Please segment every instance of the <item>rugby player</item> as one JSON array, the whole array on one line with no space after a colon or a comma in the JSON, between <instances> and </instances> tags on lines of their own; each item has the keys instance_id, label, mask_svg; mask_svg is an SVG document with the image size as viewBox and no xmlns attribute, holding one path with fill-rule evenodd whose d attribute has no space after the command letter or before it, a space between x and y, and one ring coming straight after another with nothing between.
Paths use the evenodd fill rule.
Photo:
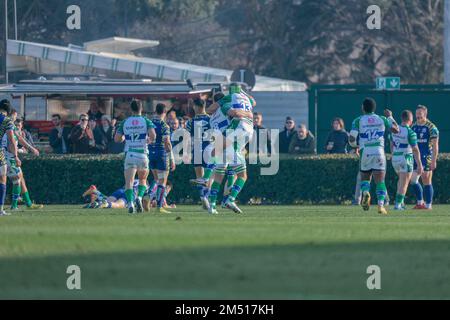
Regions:
<instances>
[{"instance_id":1,"label":"rugby player","mask_svg":"<svg viewBox=\"0 0 450 320\"><path fill-rule=\"evenodd\" d=\"M149 145L149 156L150 166L154 180L150 187L151 191L157 183L156 195L157 209L159 213L171 213L164 208L166 202L165 200L167 180L171 169L173 172L176 168L174 156L172 150L171 138L170 133L170 129L165 120L167 112L166 106L161 103L156 106L156 114L153 118L152 121L155 128L156 138L153 143Z\"/></svg>"},{"instance_id":2,"label":"rugby player","mask_svg":"<svg viewBox=\"0 0 450 320\"><path fill-rule=\"evenodd\" d=\"M230 140L226 140L224 145L225 151L225 159L217 159L218 163L214 175L214 182L212 183L209 201L210 205L209 213L213 214L217 214L216 205L217 197L226 172L227 174L227 186L224 193L224 199L222 206L232 210L237 213L242 213L241 209L234 203L237 196L242 189L247 179L245 158L243 154L247 141L253 134L253 125L252 121L253 117L252 110L256 103L253 98L246 95L239 84L232 84L230 87L230 96L226 96L222 93L217 93L214 97L215 103L210 107L209 112L214 113L211 119L213 128L220 131L226 137L230 132L242 135L237 139L242 145L234 143L230 144ZM241 121L245 121L246 124L244 128L248 130L247 134L243 129ZM240 99L234 94L245 95L246 99ZM226 156L230 154L237 157L230 159Z\"/></svg>"},{"instance_id":3,"label":"rugby player","mask_svg":"<svg viewBox=\"0 0 450 320\"><path fill-rule=\"evenodd\" d=\"M11 119L7 116L11 110L11 106L8 100L2 100L0 103L0 140L6 135L9 145L9 151L12 157L15 161L17 167L21 167L21 162L18 156L18 152L16 144L14 142L14 125ZM4 210L4 206L6 195L7 170L7 166L4 149L0 147L0 216L5 216L9 215Z\"/></svg>"},{"instance_id":4,"label":"rugby player","mask_svg":"<svg viewBox=\"0 0 450 320\"><path fill-rule=\"evenodd\" d=\"M199 193L203 208L208 211L209 207L208 197L209 195L209 187L208 182L214 170L214 165L206 155L205 150L210 146L210 137L208 137L208 132L211 128L210 117L206 112L206 102L201 99L195 99L192 101L195 114L193 118L187 122L186 129L190 136L190 140L192 160L194 167L196 178L195 180L191 180L191 183L195 185ZM204 178L205 185L197 184L196 182Z\"/></svg>"},{"instance_id":5,"label":"rugby player","mask_svg":"<svg viewBox=\"0 0 450 320\"><path fill-rule=\"evenodd\" d=\"M19 210L18 203L19 199L22 193L27 209L42 209L44 205L35 205L31 200L23 174L22 169L17 165L13 155L10 151L10 143L5 135L2 140L2 149L3 147L7 165L7 176L11 181L13 185L12 192L11 211L15 211ZM11 120L14 122L14 144L19 152L18 144L22 145L26 149L35 155L39 157L39 151L28 143L22 136L17 128L16 123L21 120L17 119L17 112L13 109L10 115Z\"/></svg>"},{"instance_id":6,"label":"rugby player","mask_svg":"<svg viewBox=\"0 0 450 320\"><path fill-rule=\"evenodd\" d=\"M125 188L125 193L128 206L128 211L131 215L136 212L140 213L143 212L142 199L147 189L147 180L149 173L148 144L152 144L156 137L155 127L152 121L142 115L143 107L139 101L135 100L130 105L132 115L121 123L117 131L115 138L115 143L121 143L125 140L125 161L124 166ZM139 183L137 197L134 196L133 188L133 184L136 174L138 175Z\"/></svg>"},{"instance_id":7,"label":"rugby player","mask_svg":"<svg viewBox=\"0 0 450 320\"><path fill-rule=\"evenodd\" d=\"M432 206L434 193L434 189L432 183L433 173L437 166L437 160L439 152L439 130L432 122L428 120L428 108L419 104L416 111L416 122L411 129L417 134L418 142L418 146L420 151L423 170L421 174L417 171L418 167L419 161L415 161L414 166L415 171L411 180L411 182L415 189L417 204L413 209L424 210L432 210ZM423 188L419 181L421 177Z\"/></svg>"},{"instance_id":8,"label":"rugby player","mask_svg":"<svg viewBox=\"0 0 450 320\"><path fill-rule=\"evenodd\" d=\"M405 109L401 116L402 123L399 127L399 133L391 135L392 164L399 178L397 186L397 192L395 202L395 210L399 210L401 211L405 210L405 206L404 202L407 189L413 173L414 161L417 163L417 174L420 175L423 171L419 148L417 142L417 135L410 127L413 123L413 115L411 111Z\"/></svg>"},{"instance_id":9,"label":"rugby player","mask_svg":"<svg viewBox=\"0 0 450 320\"><path fill-rule=\"evenodd\" d=\"M362 107L363 115L354 120L350 134L349 142L352 147L357 147L357 140L359 136L360 160L361 182L362 202L362 206L365 211L369 211L371 202L370 187L371 180L373 176L377 186L378 210L379 214L388 214L385 205L387 191L385 182L386 168L385 141L384 137L387 130L394 134L400 133L398 125L393 118L390 110L385 109L385 116L379 116L375 114L376 108L376 101L370 98L366 98L363 103Z\"/></svg>"}]
</instances>

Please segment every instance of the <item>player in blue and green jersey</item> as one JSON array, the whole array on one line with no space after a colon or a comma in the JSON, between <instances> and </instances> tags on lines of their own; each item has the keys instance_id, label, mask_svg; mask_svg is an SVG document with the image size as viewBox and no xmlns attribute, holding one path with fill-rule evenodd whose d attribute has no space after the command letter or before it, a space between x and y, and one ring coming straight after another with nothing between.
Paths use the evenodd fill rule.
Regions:
<instances>
[{"instance_id":1,"label":"player in blue and green jersey","mask_svg":"<svg viewBox=\"0 0 450 320\"><path fill-rule=\"evenodd\" d=\"M142 200L147 190L147 180L149 172L148 144L153 142L156 138L155 127L153 123L147 118L142 115L143 108L141 103L135 100L131 104L132 115L121 123L117 131L114 142L121 143L125 140L125 161L124 166L125 186L125 190L128 206L128 211L131 215L137 210L138 213L143 212ZM133 187L133 183L137 173L139 181L137 198L134 196Z\"/></svg>"},{"instance_id":2,"label":"player in blue and green jersey","mask_svg":"<svg viewBox=\"0 0 450 320\"><path fill-rule=\"evenodd\" d=\"M395 210L405 210L405 206L404 203L406 192L412 176L414 167L414 160L418 164L416 173L421 174L423 169L420 159L420 152L418 146L416 133L411 128L413 121L413 115L411 111L407 110L401 114L402 123L399 127L399 132L395 134L391 134L391 142L392 164L399 178L397 186L397 193L395 203Z\"/></svg>"},{"instance_id":3,"label":"player in blue and green jersey","mask_svg":"<svg viewBox=\"0 0 450 320\"><path fill-rule=\"evenodd\" d=\"M376 102L370 98L366 98L363 103L362 109L363 115L354 120L350 134L349 142L352 147L357 147L356 141L359 137L360 159L362 201L362 206L365 211L369 211L371 203L370 186L373 175L377 187L378 211L381 214L388 214L385 205L387 194L387 190L385 182L386 168L385 141L384 137L387 131L395 134L399 132L398 126L393 118L390 110L385 109L385 116L379 116L375 114L376 108Z\"/></svg>"},{"instance_id":4,"label":"player in blue and green jersey","mask_svg":"<svg viewBox=\"0 0 450 320\"><path fill-rule=\"evenodd\" d=\"M432 185L433 172L437 166L437 160L439 152L439 131L435 125L430 121L428 119L428 111L427 107L419 105L416 111L416 122L411 129L417 134L418 141L418 145L421 155L421 160L423 168L423 173L415 172L411 180L416 193L417 203L414 209L422 209L431 210L433 201L434 192L433 183ZM418 162L415 162L414 169L416 170L418 166ZM418 180L422 179L423 187Z\"/></svg>"},{"instance_id":5,"label":"player in blue and green jersey","mask_svg":"<svg viewBox=\"0 0 450 320\"><path fill-rule=\"evenodd\" d=\"M151 168L154 180L150 187L152 191L157 183L156 199L157 205L157 209L159 213L171 213L164 208L165 201L167 180L169 175L170 170L175 171L175 162L172 150L170 131L169 127L165 121L166 115L166 106L161 103L156 106L156 115L151 119L155 127L156 137L155 141L149 145L150 154L149 152L150 168Z\"/></svg>"}]
</instances>

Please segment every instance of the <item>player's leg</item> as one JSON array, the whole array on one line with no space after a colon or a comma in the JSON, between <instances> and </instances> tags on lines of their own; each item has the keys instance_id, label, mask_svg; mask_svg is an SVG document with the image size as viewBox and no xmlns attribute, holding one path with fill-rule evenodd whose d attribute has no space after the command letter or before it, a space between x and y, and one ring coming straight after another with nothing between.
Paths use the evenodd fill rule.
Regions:
<instances>
[{"instance_id":1,"label":"player's leg","mask_svg":"<svg viewBox=\"0 0 450 320\"><path fill-rule=\"evenodd\" d=\"M19 176L17 175L18 176L10 177L12 184L12 195L11 210L17 210L19 209L18 204L21 192L21 180Z\"/></svg>"},{"instance_id":2,"label":"player's leg","mask_svg":"<svg viewBox=\"0 0 450 320\"><path fill-rule=\"evenodd\" d=\"M142 213L144 210L142 202L144 196L147 190L147 180L149 173L148 167L148 163L147 163L145 168L141 168L137 170L137 174L138 176L139 182L136 199L135 200L136 209L138 213Z\"/></svg>"},{"instance_id":3,"label":"player's leg","mask_svg":"<svg viewBox=\"0 0 450 320\"><path fill-rule=\"evenodd\" d=\"M229 168L226 172L226 184L224 188L222 204L223 209L224 208L226 207L226 203L228 199L231 192L231 190L233 186L236 181L236 174L234 170L230 169Z\"/></svg>"},{"instance_id":4,"label":"player's leg","mask_svg":"<svg viewBox=\"0 0 450 320\"><path fill-rule=\"evenodd\" d=\"M44 206L41 204L34 204L31 199L28 188L27 187L26 181L24 177L22 170L20 173L21 191L22 198L25 203L27 209L34 210L38 209L42 209Z\"/></svg>"},{"instance_id":5,"label":"player's leg","mask_svg":"<svg viewBox=\"0 0 450 320\"><path fill-rule=\"evenodd\" d=\"M233 169L236 173L236 177L237 177L232 187L226 203L227 208L231 209L232 210L236 213L242 213L242 210L237 206L235 202L238 196L243 189L245 184L247 180L247 174L246 165L242 164L235 167L233 167Z\"/></svg>"},{"instance_id":6,"label":"player's leg","mask_svg":"<svg viewBox=\"0 0 450 320\"><path fill-rule=\"evenodd\" d=\"M217 214L216 206L217 200L218 195L225 175L225 170L226 166L224 165L218 165L215 170L210 192L209 195L209 203L210 207L208 211L209 211L210 214Z\"/></svg>"},{"instance_id":7,"label":"player's leg","mask_svg":"<svg viewBox=\"0 0 450 320\"><path fill-rule=\"evenodd\" d=\"M404 202L408 187L412 174L411 172L401 172L398 174L399 178L397 186L397 192L395 202L395 210L404 210L405 208L405 204Z\"/></svg>"},{"instance_id":8,"label":"player's leg","mask_svg":"<svg viewBox=\"0 0 450 320\"><path fill-rule=\"evenodd\" d=\"M361 204L364 210L364 211L368 211L370 209L371 201L370 187L371 183L372 175L372 170L368 170L370 171L361 171L361 179L360 186L362 197Z\"/></svg>"},{"instance_id":9,"label":"player's leg","mask_svg":"<svg viewBox=\"0 0 450 320\"><path fill-rule=\"evenodd\" d=\"M6 192L7 172L7 167L5 162L1 160L1 153L0 156L0 216L4 216L8 215L4 210L4 205L6 197Z\"/></svg>"},{"instance_id":10,"label":"player's leg","mask_svg":"<svg viewBox=\"0 0 450 320\"><path fill-rule=\"evenodd\" d=\"M376 184L377 197L378 203L378 210L380 214L387 214L385 207L386 198L387 194L387 190L385 182L386 171L380 170L375 170L373 173L374 180Z\"/></svg>"},{"instance_id":11,"label":"player's leg","mask_svg":"<svg viewBox=\"0 0 450 320\"><path fill-rule=\"evenodd\" d=\"M430 210L432 210L433 199L434 195L434 190L432 182L433 174L434 173L430 170L431 171L425 171L422 175L422 180L424 187L423 186L424 195L425 209Z\"/></svg>"},{"instance_id":12,"label":"player's leg","mask_svg":"<svg viewBox=\"0 0 450 320\"><path fill-rule=\"evenodd\" d=\"M356 182L354 198L352 205L361 205L362 198L361 185L361 173L359 170L356 178Z\"/></svg>"},{"instance_id":13,"label":"player's leg","mask_svg":"<svg viewBox=\"0 0 450 320\"><path fill-rule=\"evenodd\" d=\"M411 180L411 185L413 186L416 196L417 205L413 208L417 210L421 210L425 209L424 198L424 192L422 184L420 182L421 176L418 175L416 171L417 169L417 164L418 163L414 162L414 171ZM427 164L426 157L421 157L421 159L424 170L428 170Z\"/></svg>"},{"instance_id":14,"label":"player's leg","mask_svg":"<svg viewBox=\"0 0 450 320\"><path fill-rule=\"evenodd\" d=\"M132 166L127 168L124 172L125 184L125 195L127 200L128 206L128 210L130 214L135 213L135 204L134 206L135 199L133 186L135 177L137 172L137 168Z\"/></svg>"},{"instance_id":15,"label":"player's leg","mask_svg":"<svg viewBox=\"0 0 450 320\"><path fill-rule=\"evenodd\" d=\"M169 172L168 170L158 170L157 172L158 180L158 184L157 191L156 195L157 209L159 213L170 213L170 212L164 209L165 200L166 188L166 184Z\"/></svg>"}]
</instances>

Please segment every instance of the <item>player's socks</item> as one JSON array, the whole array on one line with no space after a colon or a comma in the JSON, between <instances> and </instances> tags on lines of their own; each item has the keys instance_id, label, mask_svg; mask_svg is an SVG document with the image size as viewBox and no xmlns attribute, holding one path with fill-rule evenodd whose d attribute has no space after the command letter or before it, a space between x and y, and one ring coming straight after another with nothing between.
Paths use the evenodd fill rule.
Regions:
<instances>
[{"instance_id":1,"label":"player's socks","mask_svg":"<svg viewBox=\"0 0 450 320\"><path fill-rule=\"evenodd\" d=\"M379 182L381 183L377 183L377 193L378 205L380 206L384 206L385 204L387 194L387 190L385 182Z\"/></svg>"},{"instance_id":2,"label":"player's socks","mask_svg":"<svg viewBox=\"0 0 450 320\"><path fill-rule=\"evenodd\" d=\"M126 199L129 205L134 203L134 191L131 189L127 189L129 190L125 190L125 193Z\"/></svg>"},{"instance_id":3,"label":"player's socks","mask_svg":"<svg viewBox=\"0 0 450 320\"><path fill-rule=\"evenodd\" d=\"M23 194L23 199L27 207L31 207L33 204L30 197L29 193L28 191Z\"/></svg>"},{"instance_id":4,"label":"player's socks","mask_svg":"<svg viewBox=\"0 0 450 320\"><path fill-rule=\"evenodd\" d=\"M395 204L395 208L399 209L403 207L404 202L405 198L405 195L397 194L396 197Z\"/></svg>"},{"instance_id":5,"label":"player's socks","mask_svg":"<svg viewBox=\"0 0 450 320\"><path fill-rule=\"evenodd\" d=\"M238 178L234 184L231 190L229 197L229 201L234 202L236 199L238 195L242 190L246 182L246 180L241 178Z\"/></svg>"},{"instance_id":6,"label":"player's socks","mask_svg":"<svg viewBox=\"0 0 450 320\"><path fill-rule=\"evenodd\" d=\"M18 184L13 184L12 193L12 199L11 208L18 208L18 202L20 197L21 191L21 187L20 183Z\"/></svg>"},{"instance_id":7,"label":"player's socks","mask_svg":"<svg viewBox=\"0 0 450 320\"><path fill-rule=\"evenodd\" d=\"M416 183L415 185L414 183L414 188L416 195L417 204L419 205L423 205L424 203L423 199L424 197L424 191L422 185L420 183Z\"/></svg>"},{"instance_id":8,"label":"player's socks","mask_svg":"<svg viewBox=\"0 0 450 320\"><path fill-rule=\"evenodd\" d=\"M141 200L144 197L145 193L147 190L147 186L143 185L139 185L138 188L138 196Z\"/></svg>"},{"instance_id":9,"label":"player's socks","mask_svg":"<svg viewBox=\"0 0 450 320\"><path fill-rule=\"evenodd\" d=\"M156 198L157 202L157 206L158 208L162 208L164 205L165 185L158 185L157 193Z\"/></svg>"},{"instance_id":10,"label":"player's socks","mask_svg":"<svg viewBox=\"0 0 450 320\"><path fill-rule=\"evenodd\" d=\"M4 210L4 206L6 195L6 185L4 184L0 184L0 211L2 212Z\"/></svg>"},{"instance_id":11,"label":"player's socks","mask_svg":"<svg viewBox=\"0 0 450 320\"><path fill-rule=\"evenodd\" d=\"M432 204L434 195L434 190L433 185L425 185L424 188L424 194L425 204L427 209L431 209Z\"/></svg>"},{"instance_id":12,"label":"player's socks","mask_svg":"<svg viewBox=\"0 0 450 320\"><path fill-rule=\"evenodd\" d=\"M210 206L211 206L215 207L216 205L217 199L221 184L215 181L214 181L211 187L211 190L209 194L209 200Z\"/></svg>"},{"instance_id":13,"label":"player's socks","mask_svg":"<svg viewBox=\"0 0 450 320\"><path fill-rule=\"evenodd\" d=\"M205 168L203 178L205 181L211 180L210 179L214 171L214 169L209 168Z\"/></svg>"},{"instance_id":14,"label":"player's socks","mask_svg":"<svg viewBox=\"0 0 450 320\"><path fill-rule=\"evenodd\" d=\"M226 186L227 190L231 190L232 186L233 187L235 180L234 172L232 175L227 173L227 182Z\"/></svg>"},{"instance_id":15,"label":"player's socks","mask_svg":"<svg viewBox=\"0 0 450 320\"><path fill-rule=\"evenodd\" d=\"M360 185L361 187L360 186L361 190L361 193L368 192L370 193L370 181L361 181Z\"/></svg>"}]
</instances>

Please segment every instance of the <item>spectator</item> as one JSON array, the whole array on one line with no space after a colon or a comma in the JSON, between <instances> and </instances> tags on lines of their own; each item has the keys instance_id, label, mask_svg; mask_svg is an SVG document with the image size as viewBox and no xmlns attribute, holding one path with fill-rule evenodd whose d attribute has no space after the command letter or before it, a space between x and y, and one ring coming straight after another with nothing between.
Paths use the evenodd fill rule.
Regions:
<instances>
[{"instance_id":1,"label":"spectator","mask_svg":"<svg viewBox=\"0 0 450 320\"><path fill-rule=\"evenodd\" d=\"M87 114L89 119L92 120L99 121L104 114L101 111L99 107L97 102L93 102L90 104L90 108Z\"/></svg>"},{"instance_id":2,"label":"spectator","mask_svg":"<svg viewBox=\"0 0 450 320\"><path fill-rule=\"evenodd\" d=\"M36 146L34 142L34 140L30 132L25 129L24 128L22 119L16 119L15 124L16 127L18 132L28 144L29 144L34 148L36 148ZM24 147L19 144L19 148L23 148Z\"/></svg>"},{"instance_id":3,"label":"spectator","mask_svg":"<svg viewBox=\"0 0 450 320\"><path fill-rule=\"evenodd\" d=\"M179 122L179 124L180 128L185 129L186 129L186 120L183 118L178 118Z\"/></svg>"},{"instance_id":4,"label":"spectator","mask_svg":"<svg viewBox=\"0 0 450 320\"><path fill-rule=\"evenodd\" d=\"M259 155L260 152L266 154L270 154L271 149L271 145L270 136L267 129L263 126L263 117L261 113L256 112L255 111L253 120L254 124L254 135L256 143L256 150ZM266 135L266 144L261 146L260 143L261 145L260 139L262 135Z\"/></svg>"},{"instance_id":5,"label":"spectator","mask_svg":"<svg viewBox=\"0 0 450 320\"><path fill-rule=\"evenodd\" d=\"M284 129L279 135L279 153L282 154L288 154L289 152L289 148L292 138L296 133L295 126L295 122L292 117L287 117Z\"/></svg>"},{"instance_id":6,"label":"spectator","mask_svg":"<svg viewBox=\"0 0 450 320\"><path fill-rule=\"evenodd\" d=\"M315 145L315 139L311 132L307 128L305 125L300 125L298 129L297 134L293 136L289 148L289 154L316 154Z\"/></svg>"},{"instance_id":7,"label":"spectator","mask_svg":"<svg viewBox=\"0 0 450 320\"><path fill-rule=\"evenodd\" d=\"M172 123L169 124L171 131L171 139L172 147L174 147L179 144L183 142L183 138L174 139L176 138L174 134L179 132L179 130L184 130L180 127L180 123L179 119L175 118L176 119L170 122Z\"/></svg>"},{"instance_id":8,"label":"spectator","mask_svg":"<svg viewBox=\"0 0 450 320\"><path fill-rule=\"evenodd\" d=\"M71 131L70 135L70 139L73 145L73 153L78 154L88 154L93 152L93 148L95 144L95 142L92 131L88 125L89 119L87 114L83 114L79 117L80 121Z\"/></svg>"},{"instance_id":9,"label":"spectator","mask_svg":"<svg viewBox=\"0 0 450 320\"><path fill-rule=\"evenodd\" d=\"M329 135L327 139L325 148L328 154L347 154L347 148L349 140L348 134L345 130L345 125L343 119L339 118L335 118L332 123L332 130Z\"/></svg>"},{"instance_id":10,"label":"spectator","mask_svg":"<svg viewBox=\"0 0 450 320\"><path fill-rule=\"evenodd\" d=\"M175 111L171 111L167 113L167 121L166 119L167 123L168 123L176 119L177 119L177 115Z\"/></svg>"},{"instance_id":11,"label":"spectator","mask_svg":"<svg viewBox=\"0 0 450 320\"><path fill-rule=\"evenodd\" d=\"M113 118L111 121L112 133L112 137L113 137L109 147L109 153L114 154L119 154L123 152L124 152L125 143L124 142L120 143L115 142L114 137L116 134L117 129L119 124L119 122L117 118Z\"/></svg>"},{"instance_id":12,"label":"spectator","mask_svg":"<svg viewBox=\"0 0 450 320\"><path fill-rule=\"evenodd\" d=\"M50 145L53 149L53 153L60 154L66 154L70 152L70 145L69 141L70 129L66 127L64 127L61 120L61 116L59 114L55 114L52 116L52 120L54 127L51 131L49 137Z\"/></svg>"},{"instance_id":13,"label":"spectator","mask_svg":"<svg viewBox=\"0 0 450 320\"><path fill-rule=\"evenodd\" d=\"M94 134L95 146L99 153L105 154L110 153L110 149L113 138L113 128L111 124L111 120L109 116L105 115L101 119L101 125L97 125L93 131Z\"/></svg>"}]
</instances>

